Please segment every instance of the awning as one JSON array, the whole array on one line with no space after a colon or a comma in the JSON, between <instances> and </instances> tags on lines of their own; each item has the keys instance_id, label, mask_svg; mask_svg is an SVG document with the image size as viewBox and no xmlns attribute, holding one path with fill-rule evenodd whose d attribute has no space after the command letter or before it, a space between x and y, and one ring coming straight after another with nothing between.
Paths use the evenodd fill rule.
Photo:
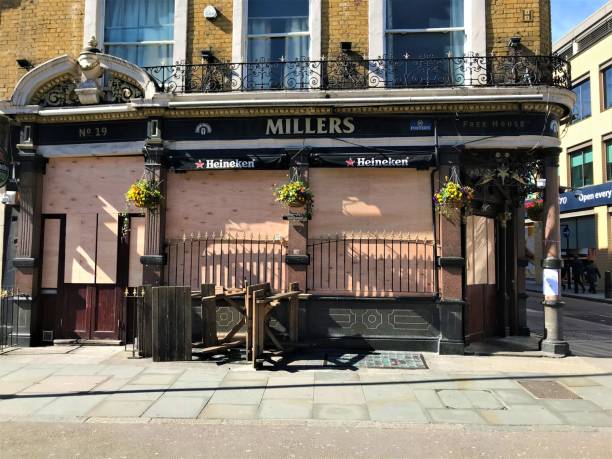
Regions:
<instances>
[{"instance_id":1,"label":"awning","mask_svg":"<svg viewBox=\"0 0 612 459\"><path fill-rule=\"evenodd\" d=\"M289 155L284 151L259 151L240 150L218 151L170 151L168 154L169 168L182 171L199 170L205 171L216 170L222 170L285 169L289 168Z\"/></svg>"},{"instance_id":2,"label":"awning","mask_svg":"<svg viewBox=\"0 0 612 459\"><path fill-rule=\"evenodd\" d=\"M315 152L311 154L310 165L314 167L332 167L355 168L412 168L425 169L433 165L434 151L418 151L376 152L320 152L322 153Z\"/></svg>"}]
</instances>

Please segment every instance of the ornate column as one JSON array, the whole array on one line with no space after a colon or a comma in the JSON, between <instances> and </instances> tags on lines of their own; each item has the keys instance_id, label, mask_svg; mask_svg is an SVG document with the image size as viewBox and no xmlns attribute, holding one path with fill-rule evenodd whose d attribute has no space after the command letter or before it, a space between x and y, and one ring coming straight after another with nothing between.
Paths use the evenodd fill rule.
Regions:
<instances>
[{"instance_id":1,"label":"ornate column","mask_svg":"<svg viewBox=\"0 0 612 459\"><path fill-rule=\"evenodd\" d=\"M164 248L165 240L165 218L166 202L163 198L161 202L155 209L147 209L145 217L145 254L140 258L143 265L143 285L160 286L163 282L163 271L166 260ZM166 192L167 169L164 163L165 153L160 128L160 120L149 120L149 135L144 148L146 178L156 180L160 183L160 190L165 198Z\"/></svg>"},{"instance_id":2,"label":"ornate column","mask_svg":"<svg viewBox=\"0 0 612 459\"><path fill-rule=\"evenodd\" d=\"M560 271L562 262L560 256L560 217L558 163L560 149L556 149L548 152L545 159L545 170L546 184L544 202L544 229L543 250L544 258L542 264L543 268L544 318L546 335L542 345L542 351L552 356L562 357L569 354L569 344L563 340L563 304L560 293Z\"/></svg>"},{"instance_id":3,"label":"ornate column","mask_svg":"<svg viewBox=\"0 0 612 459\"><path fill-rule=\"evenodd\" d=\"M307 267L309 263L309 257L307 251L308 229L308 209L301 209L297 212L290 212L286 217L288 221L288 243L286 260L289 285L296 282L299 283L299 288L304 292L306 285ZM301 150L292 154L290 161L290 165L289 174L292 179L299 179L308 185L309 168L308 151Z\"/></svg>"},{"instance_id":4,"label":"ornate column","mask_svg":"<svg viewBox=\"0 0 612 459\"><path fill-rule=\"evenodd\" d=\"M460 217L454 221L450 221L440 215L437 219L438 240L440 244L440 251L438 259L438 273L439 295L438 305L440 322L439 354L455 354L462 355L464 351L463 313L465 304L463 297L463 270L465 261L462 255L462 240L461 221ZM441 165L439 169L437 182L439 187L443 185L446 177L451 176L451 167L458 164L458 155L454 153L441 156Z\"/></svg>"},{"instance_id":5,"label":"ornate column","mask_svg":"<svg viewBox=\"0 0 612 459\"><path fill-rule=\"evenodd\" d=\"M20 210L18 220L17 244L16 257L12 260L16 269L15 278L15 288L18 292L19 333L21 340L20 345L34 345L40 340L38 334L38 315L39 285L42 214L42 200L43 178L45 159L38 154L32 138L32 126L27 125L22 128L21 141L17 146L17 172Z\"/></svg>"}]
</instances>

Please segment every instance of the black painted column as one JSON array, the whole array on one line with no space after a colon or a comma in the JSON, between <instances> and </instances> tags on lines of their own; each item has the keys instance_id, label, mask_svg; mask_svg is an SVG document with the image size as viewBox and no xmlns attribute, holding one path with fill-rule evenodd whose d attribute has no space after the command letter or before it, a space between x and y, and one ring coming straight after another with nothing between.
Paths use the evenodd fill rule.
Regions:
<instances>
[{"instance_id":1,"label":"black painted column","mask_svg":"<svg viewBox=\"0 0 612 459\"><path fill-rule=\"evenodd\" d=\"M18 310L19 344L25 346L37 344L41 339L39 327L39 315L38 311L40 282L40 261L42 217L42 203L43 177L45 161L43 157L38 154L32 139L32 127L28 125L22 128L21 141L17 146L17 173L20 210L18 224L16 257L12 260L16 269L14 290L18 296L14 298L14 303Z\"/></svg>"},{"instance_id":2,"label":"black painted column","mask_svg":"<svg viewBox=\"0 0 612 459\"><path fill-rule=\"evenodd\" d=\"M515 229L516 265L516 293L517 315L517 334L521 336L530 336L530 331L527 324L527 300L528 296L526 292L526 269L528 265L528 260L526 256L525 231L525 214L524 201L516 210L515 215Z\"/></svg>"},{"instance_id":3,"label":"black painted column","mask_svg":"<svg viewBox=\"0 0 612 459\"><path fill-rule=\"evenodd\" d=\"M464 331L463 322L465 302L463 298L464 275L464 259L462 255L462 242L461 217L458 210L455 221L450 221L444 217L437 215L437 232L440 245L440 252L438 260L439 299L438 304L440 322L439 354L453 354L462 355L464 351ZM442 164L439 169L436 189L440 187L445 183L445 177L451 177L451 164L458 165L458 158L456 154L442 156Z\"/></svg>"},{"instance_id":4,"label":"black painted column","mask_svg":"<svg viewBox=\"0 0 612 459\"><path fill-rule=\"evenodd\" d=\"M146 142L144 150L145 162L145 172L147 179L153 179L159 181L162 194L164 198L156 208L146 210L145 221L145 254L140 258L143 265L143 285L159 286L163 284L163 274L165 262L165 226L167 179L167 169L165 165L165 153L161 136L159 120L150 120L149 125L149 137Z\"/></svg>"},{"instance_id":5,"label":"black painted column","mask_svg":"<svg viewBox=\"0 0 612 459\"><path fill-rule=\"evenodd\" d=\"M562 357L569 354L569 345L563 338L563 303L560 293L560 271L562 262L560 256L560 217L558 168L559 150L547 152L545 168L546 185L544 203L544 238L543 242L544 250L543 269L544 303L544 317L546 336L542 344L542 351L552 356Z\"/></svg>"},{"instance_id":6,"label":"black painted column","mask_svg":"<svg viewBox=\"0 0 612 459\"><path fill-rule=\"evenodd\" d=\"M287 272L289 284L297 282L302 291L306 289L307 262L301 261L306 259L307 251L308 229L308 222L307 218L295 220L289 220L288 223ZM292 154L290 162L290 166L289 173L290 179L299 179L308 185L309 173L308 151L301 151ZM305 208L303 209L296 209L296 213L305 214L310 210Z\"/></svg>"}]
</instances>

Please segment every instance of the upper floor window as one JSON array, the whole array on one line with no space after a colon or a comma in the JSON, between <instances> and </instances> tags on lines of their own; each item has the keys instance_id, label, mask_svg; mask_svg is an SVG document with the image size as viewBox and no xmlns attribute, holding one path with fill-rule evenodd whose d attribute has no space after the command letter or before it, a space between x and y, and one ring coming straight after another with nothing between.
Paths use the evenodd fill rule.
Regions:
<instances>
[{"instance_id":1,"label":"upper floor window","mask_svg":"<svg viewBox=\"0 0 612 459\"><path fill-rule=\"evenodd\" d=\"M174 48L174 24L175 0L105 0L104 39L106 53L120 57L140 66L147 66L168 65L172 64Z\"/></svg>"},{"instance_id":2,"label":"upper floor window","mask_svg":"<svg viewBox=\"0 0 612 459\"><path fill-rule=\"evenodd\" d=\"M608 181L612 181L612 139L607 141L606 141L604 145L604 150L606 157L606 173L607 171L606 180Z\"/></svg>"},{"instance_id":3,"label":"upper floor window","mask_svg":"<svg viewBox=\"0 0 612 459\"><path fill-rule=\"evenodd\" d=\"M603 87L603 95L604 107L603 105L604 110L612 107L612 64L602 71Z\"/></svg>"},{"instance_id":4,"label":"upper floor window","mask_svg":"<svg viewBox=\"0 0 612 459\"><path fill-rule=\"evenodd\" d=\"M309 0L248 0L247 62L260 62L254 65L250 65L247 70L249 88L274 89L285 88L289 86L296 88L308 88L308 63L291 64L292 61L307 60L310 54L309 7Z\"/></svg>"},{"instance_id":5,"label":"upper floor window","mask_svg":"<svg viewBox=\"0 0 612 459\"><path fill-rule=\"evenodd\" d=\"M571 181L571 187L576 188L594 184L593 183L593 156L591 147L590 147L573 152L570 155Z\"/></svg>"},{"instance_id":6,"label":"upper floor window","mask_svg":"<svg viewBox=\"0 0 612 459\"><path fill-rule=\"evenodd\" d=\"M458 56L463 56L466 35L464 21L464 0L411 0L408 7L406 0L386 0L386 55L391 58L400 59L404 57L419 58Z\"/></svg>"},{"instance_id":7,"label":"upper floor window","mask_svg":"<svg viewBox=\"0 0 612 459\"><path fill-rule=\"evenodd\" d=\"M572 90L576 95L576 102L573 109L573 121L579 121L588 117L591 116L591 97L590 80L586 78L586 80L574 86Z\"/></svg>"}]
</instances>

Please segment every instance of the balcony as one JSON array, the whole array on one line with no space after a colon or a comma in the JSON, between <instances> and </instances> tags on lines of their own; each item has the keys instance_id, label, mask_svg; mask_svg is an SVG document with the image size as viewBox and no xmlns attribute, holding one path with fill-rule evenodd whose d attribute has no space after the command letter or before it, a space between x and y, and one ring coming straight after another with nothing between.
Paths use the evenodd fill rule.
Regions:
<instances>
[{"instance_id":1,"label":"balcony","mask_svg":"<svg viewBox=\"0 0 612 459\"><path fill-rule=\"evenodd\" d=\"M243 91L314 91L382 89L456 87L472 86L476 87L517 86L548 86L571 89L570 63L556 56L474 56L435 58L413 58L409 56L399 59L365 59L343 56L336 59L309 60L305 58L291 61L259 61L243 63L232 63L216 62L200 64L180 64L169 66L145 67L145 71L154 79L160 91L172 93L221 93Z\"/></svg>"}]
</instances>

